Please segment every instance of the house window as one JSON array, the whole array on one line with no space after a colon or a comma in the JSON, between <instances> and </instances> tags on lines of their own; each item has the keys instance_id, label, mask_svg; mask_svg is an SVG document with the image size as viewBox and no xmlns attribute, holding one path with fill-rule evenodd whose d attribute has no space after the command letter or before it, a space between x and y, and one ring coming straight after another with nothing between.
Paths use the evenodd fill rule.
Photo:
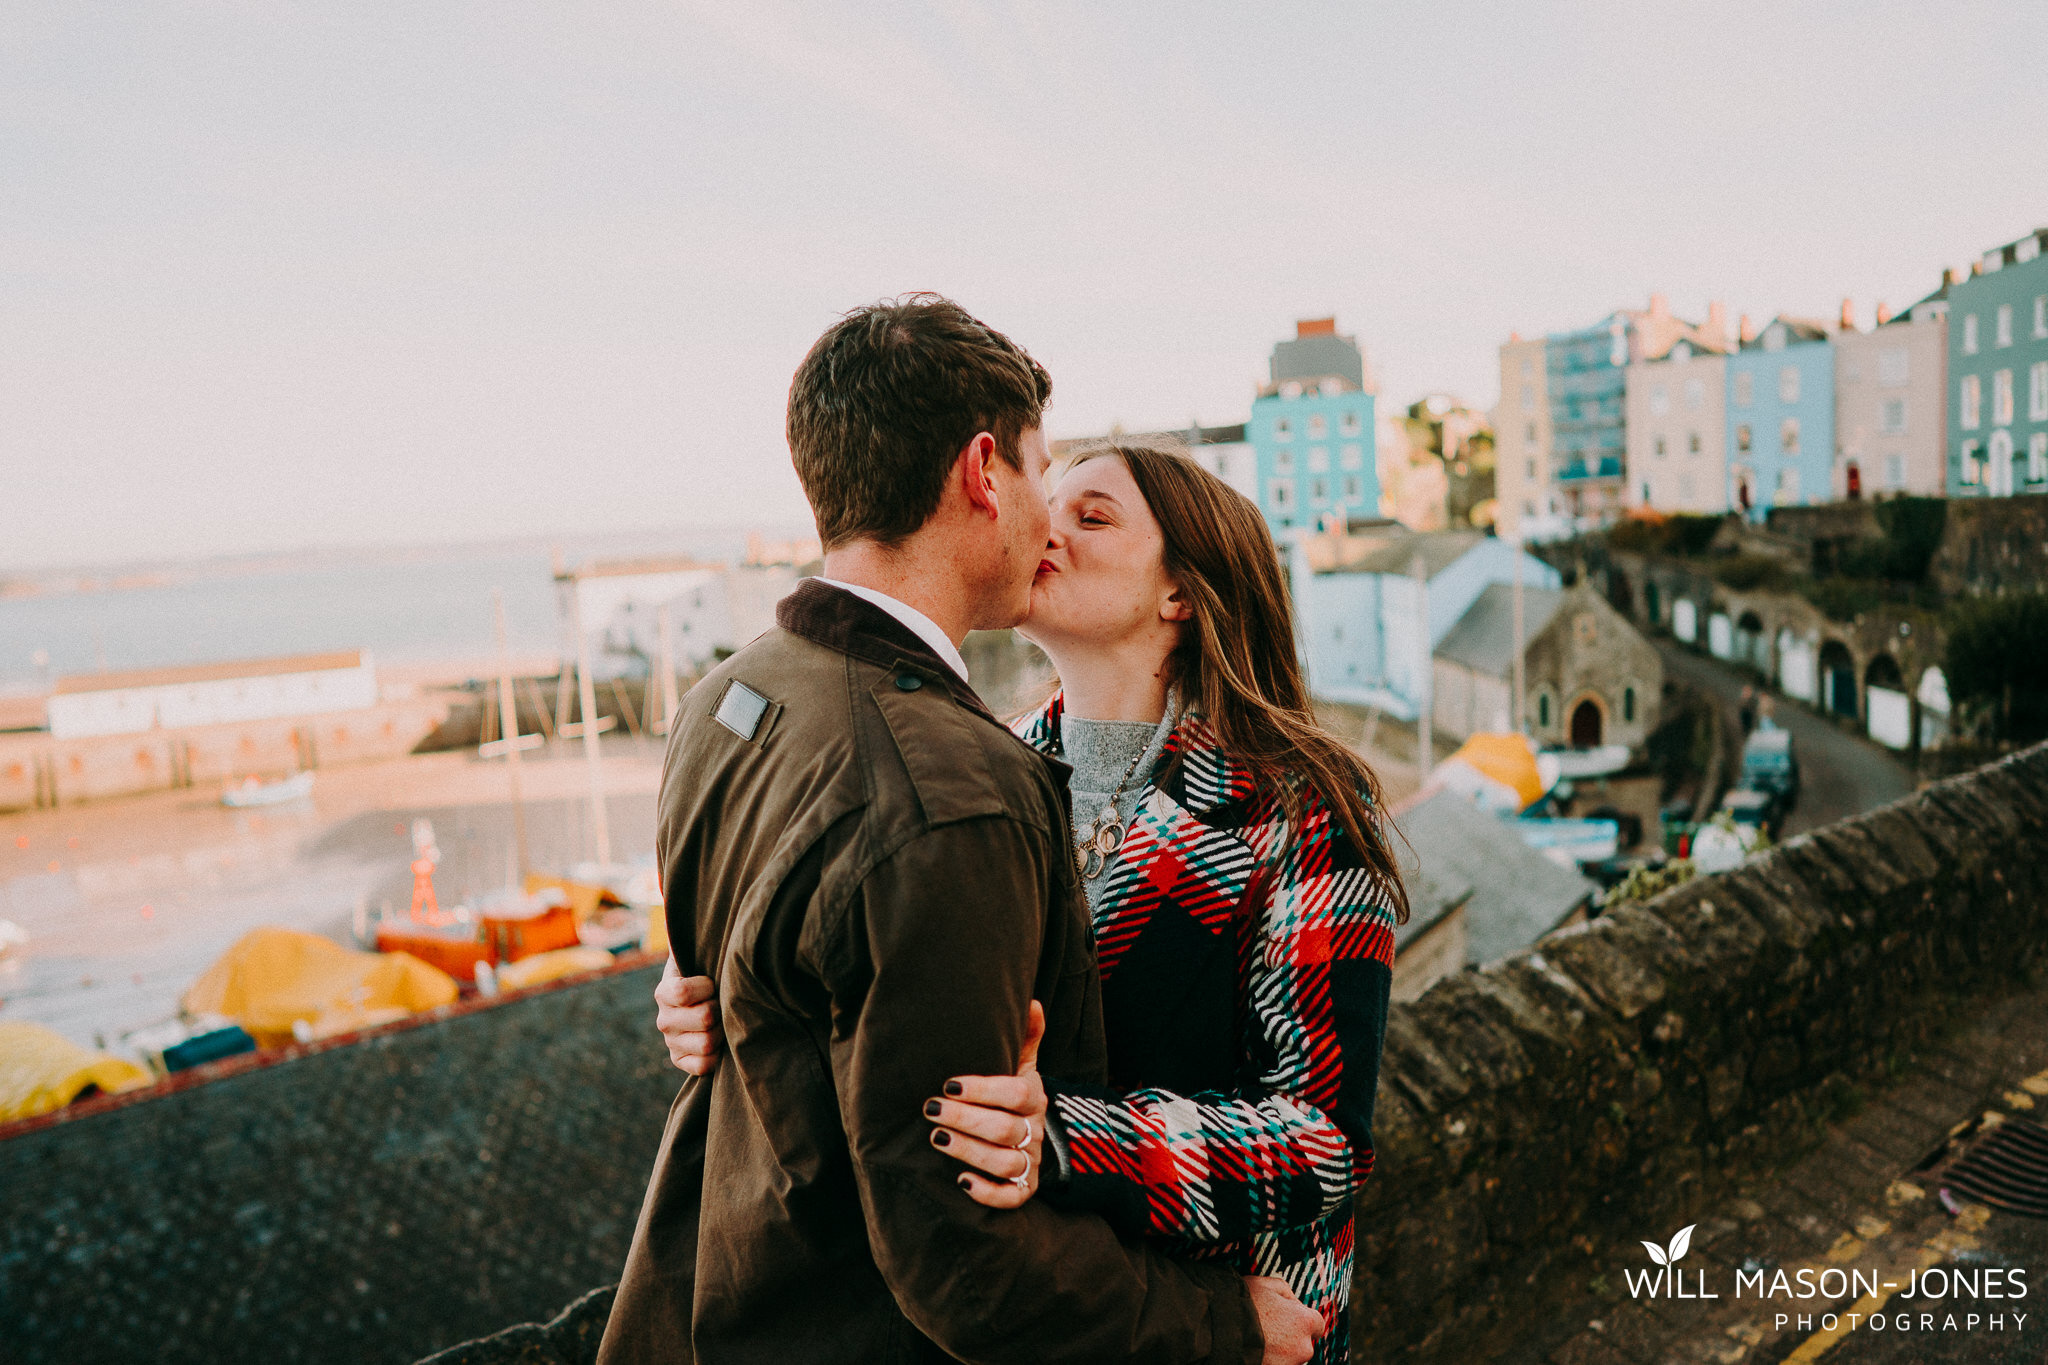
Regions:
<instances>
[{"instance_id":1,"label":"house window","mask_svg":"<svg viewBox=\"0 0 2048 1365\"><path fill-rule=\"evenodd\" d=\"M1975 486L1979 481L1979 463L1978 459L1979 443L1974 441L1963 442L1960 454L1959 482L1967 486Z\"/></svg>"},{"instance_id":2,"label":"house window","mask_svg":"<svg viewBox=\"0 0 2048 1365\"><path fill-rule=\"evenodd\" d=\"M2010 304L2002 304L1997 308L1995 326L1995 345L1999 347L2008 347L2013 344L2012 327L2012 309Z\"/></svg>"},{"instance_id":3,"label":"house window","mask_svg":"<svg viewBox=\"0 0 2048 1365\"><path fill-rule=\"evenodd\" d=\"M1362 469L1362 447L1355 444L1343 446L1340 455L1342 467L1346 469Z\"/></svg>"},{"instance_id":4,"label":"house window","mask_svg":"<svg viewBox=\"0 0 2048 1365\"><path fill-rule=\"evenodd\" d=\"M1878 356L1878 377L1880 384L1889 387L1901 386L1908 382L1909 372L1909 353L1905 346L1884 349Z\"/></svg>"},{"instance_id":5,"label":"house window","mask_svg":"<svg viewBox=\"0 0 2048 1365\"><path fill-rule=\"evenodd\" d=\"M1796 503L1799 499L1800 483L1799 470L1787 467L1779 469L1776 488L1776 501L1783 506Z\"/></svg>"},{"instance_id":6,"label":"house window","mask_svg":"<svg viewBox=\"0 0 2048 1365\"><path fill-rule=\"evenodd\" d=\"M1781 425L1781 451L1786 455L1797 455L1800 451L1800 424L1797 418L1787 418Z\"/></svg>"},{"instance_id":7,"label":"house window","mask_svg":"<svg viewBox=\"0 0 2048 1365\"><path fill-rule=\"evenodd\" d=\"M2029 373L2029 419L2033 421L2048 421L2048 360L2033 364Z\"/></svg>"},{"instance_id":8,"label":"house window","mask_svg":"<svg viewBox=\"0 0 2048 1365\"><path fill-rule=\"evenodd\" d=\"M1666 453L1666 437L1659 435L1654 438L1654 454L1658 457L1663 457Z\"/></svg>"},{"instance_id":9,"label":"house window","mask_svg":"<svg viewBox=\"0 0 2048 1365\"><path fill-rule=\"evenodd\" d=\"M1292 439L1292 432L1291 419L1284 417L1274 419L1273 436L1276 441L1288 441Z\"/></svg>"},{"instance_id":10,"label":"house window","mask_svg":"<svg viewBox=\"0 0 2048 1365\"><path fill-rule=\"evenodd\" d=\"M1328 501L1328 480L1323 478L1316 478L1311 480L1310 494L1313 503L1320 505Z\"/></svg>"},{"instance_id":11,"label":"house window","mask_svg":"<svg viewBox=\"0 0 2048 1365\"><path fill-rule=\"evenodd\" d=\"M1688 434L1688 453L1693 454L1700 454L1702 447L1702 441L1699 433L1695 431Z\"/></svg>"},{"instance_id":12,"label":"house window","mask_svg":"<svg viewBox=\"0 0 2048 1365\"><path fill-rule=\"evenodd\" d=\"M1881 406L1880 429L1887 434L1902 434L1906 428L1906 401L1902 398L1884 400Z\"/></svg>"},{"instance_id":13,"label":"house window","mask_svg":"<svg viewBox=\"0 0 2048 1365\"><path fill-rule=\"evenodd\" d=\"M1746 372L1735 376L1733 385L1735 405L1745 408L1751 404L1753 397L1753 376Z\"/></svg>"},{"instance_id":14,"label":"house window","mask_svg":"<svg viewBox=\"0 0 2048 1365\"><path fill-rule=\"evenodd\" d=\"M2040 295L2033 300L2033 335L2037 338L2048 338L2048 295Z\"/></svg>"},{"instance_id":15,"label":"house window","mask_svg":"<svg viewBox=\"0 0 2048 1365\"><path fill-rule=\"evenodd\" d=\"M1788 404L1798 402L1800 394L1800 372L1796 367L1788 366L1781 369L1779 377L1779 394L1781 402Z\"/></svg>"},{"instance_id":16,"label":"house window","mask_svg":"<svg viewBox=\"0 0 2048 1365\"><path fill-rule=\"evenodd\" d=\"M1294 502L1294 485L1291 479L1274 479L1269 486L1269 502L1275 511L1287 511L1292 509Z\"/></svg>"},{"instance_id":17,"label":"house window","mask_svg":"<svg viewBox=\"0 0 2048 1365\"><path fill-rule=\"evenodd\" d=\"M1738 452L1749 452L1752 447L1752 432L1749 424L1742 424L1737 427L1736 434L1736 441Z\"/></svg>"},{"instance_id":18,"label":"house window","mask_svg":"<svg viewBox=\"0 0 2048 1365\"><path fill-rule=\"evenodd\" d=\"M1963 429L1976 429L1981 423L1981 381L1979 376L1968 375L1961 378L1959 396L1960 424Z\"/></svg>"},{"instance_id":19,"label":"house window","mask_svg":"<svg viewBox=\"0 0 2048 1365\"><path fill-rule=\"evenodd\" d=\"M2013 421L2014 403L2012 373L2011 369L2000 369L1993 376L1992 425L1997 426L2007 426Z\"/></svg>"},{"instance_id":20,"label":"house window","mask_svg":"<svg viewBox=\"0 0 2048 1365\"><path fill-rule=\"evenodd\" d=\"M1536 396L1533 386L1524 385L1521 392L1522 406L1525 410L1533 410L1536 406Z\"/></svg>"},{"instance_id":21,"label":"house window","mask_svg":"<svg viewBox=\"0 0 2048 1365\"><path fill-rule=\"evenodd\" d=\"M1631 684L1623 688L1623 719L1627 722L1633 722L1636 717L1636 694L1635 689Z\"/></svg>"},{"instance_id":22,"label":"house window","mask_svg":"<svg viewBox=\"0 0 2048 1365\"><path fill-rule=\"evenodd\" d=\"M2029 447L2027 479L2029 483L2040 483L2048 480L2048 433L2037 433L2032 436Z\"/></svg>"},{"instance_id":23,"label":"house window","mask_svg":"<svg viewBox=\"0 0 2048 1365\"><path fill-rule=\"evenodd\" d=\"M1343 389L1342 382L1334 378L1325 378L1319 382L1318 391L1323 397L1333 397L1339 395Z\"/></svg>"},{"instance_id":24,"label":"house window","mask_svg":"<svg viewBox=\"0 0 2048 1365\"><path fill-rule=\"evenodd\" d=\"M1896 489L1903 488L1905 481L1903 455L1896 453L1885 455L1886 484L1890 488Z\"/></svg>"},{"instance_id":25,"label":"house window","mask_svg":"<svg viewBox=\"0 0 2048 1365\"><path fill-rule=\"evenodd\" d=\"M1686 407L1690 410L1698 410L1704 402L1704 384L1698 377L1686 380L1684 391Z\"/></svg>"},{"instance_id":26,"label":"house window","mask_svg":"<svg viewBox=\"0 0 2048 1365\"><path fill-rule=\"evenodd\" d=\"M1346 436L1355 436L1359 434L1362 428L1362 420L1360 414L1355 411L1347 411L1340 416L1340 432Z\"/></svg>"},{"instance_id":27,"label":"house window","mask_svg":"<svg viewBox=\"0 0 2048 1365\"><path fill-rule=\"evenodd\" d=\"M1362 479L1356 475L1346 475L1343 480L1343 500L1347 503L1357 503L1363 501Z\"/></svg>"},{"instance_id":28,"label":"house window","mask_svg":"<svg viewBox=\"0 0 2048 1365\"><path fill-rule=\"evenodd\" d=\"M1533 374L1533 361L1531 357L1525 356L1520 360L1520 373L1523 378L1530 378Z\"/></svg>"},{"instance_id":29,"label":"house window","mask_svg":"<svg viewBox=\"0 0 2048 1365\"><path fill-rule=\"evenodd\" d=\"M1537 425L1533 420L1527 424L1526 433L1526 441L1533 444L1538 440L1537 431Z\"/></svg>"},{"instance_id":30,"label":"house window","mask_svg":"<svg viewBox=\"0 0 2048 1365\"><path fill-rule=\"evenodd\" d=\"M1311 473L1326 473L1330 469L1329 453L1326 446L1313 446L1308 449L1307 456L1307 467ZM1313 422L1310 427L1313 431Z\"/></svg>"},{"instance_id":31,"label":"house window","mask_svg":"<svg viewBox=\"0 0 2048 1365\"><path fill-rule=\"evenodd\" d=\"M1312 440L1318 440L1327 438L1327 418L1319 413L1309 417L1307 425L1307 437Z\"/></svg>"},{"instance_id":32,"label":"house window","mask_svg":"<svg viewBox=\"0 0 2048 1365\"><path fill-rule=\"evenodd\" d=\"M1662 416L1667 414L1669 410L1669 399L1668 390L1661 385L1652 389L1649 398L1649 408L1652 415Z\"/></svg>"},{"instance_id":33,"label":"house window","mask_svg":"<svg viewBox=\"0 0 2048 1365\"><path fill-rule=\"evenodd\" d=\"M1964 321L1962 350L1966 354L1975 354L1979 351L1978 319L1975 314L1965 315Z\"/></svg>"}]
</instances>

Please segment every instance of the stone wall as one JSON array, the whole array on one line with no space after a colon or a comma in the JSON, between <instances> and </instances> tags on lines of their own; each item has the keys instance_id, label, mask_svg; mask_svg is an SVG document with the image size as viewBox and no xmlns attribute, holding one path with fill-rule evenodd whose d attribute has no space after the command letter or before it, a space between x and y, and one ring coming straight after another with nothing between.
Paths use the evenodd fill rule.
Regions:
<instances>
[{"instance_id":1,"label":"stone wall","mask_svg":"<svg viewBox=\"0 0 2048 1365\"><path fill-rule=\"evenodd\" d=\"M1420 1000L1392 1011L1375 1124L1379 1168L1359 1205L1356 1357L1466 1362L1514 1340L1532 1315L1596 1271L1595 1250L1702 1217L1735 1180L1797 1153L1839 1108L1957 1008L2015 984L2040 961L2048 868L2037 852L2048 837L2048 745L1784 845L1730 874L1706 878L1549 940L1501 965L1447 977Z\"/></svg>"},{"instance_id":2,"label":"stone wall","mask_svg":"<svg viewBox=\"0 0 2048 1365\"><path fill-rule=\"evenodd\" d=\"M609 974L370 1033L351 1041L220 1063L136 1097L112 1097L0 1130L0 1356L8 1362L408 1361L517 1321L545 1318L590 1287L617 1278L666 1113L680 1083L651 1027L654 967L623 965Z\"/></svg>"},{"instance_id":3,"label":"stone wall","mask_svg":"<svg viewBox=\"0 0 2048 1365\"><path fill-rule=\"evenodd\" d=\"M1929 580L1945 595L2048 591L2048 497L2034 496L1950 500L1941 544L1929 566Z\"/></svg>"}]
</instances>

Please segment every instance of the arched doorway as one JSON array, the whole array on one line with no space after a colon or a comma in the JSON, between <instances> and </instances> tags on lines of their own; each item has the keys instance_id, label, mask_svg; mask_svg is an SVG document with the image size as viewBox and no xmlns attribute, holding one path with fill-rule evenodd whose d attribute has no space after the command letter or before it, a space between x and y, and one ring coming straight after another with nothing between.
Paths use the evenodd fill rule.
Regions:
<instances>
[{"instance_id":1,"label":"arched doorway","mask_svg":"<svg viewBox=\"0 0 2048 1365\"><path fill-rule=\"evenodd\" d=\"M2014 489L2014 443L2009 430L2001 428L1991 434L1988 449L1988 466L1986 472L1986 492L1995 496L2010 496Z\"/></svg>"},{"instance_id":2,"label":"arched doorway","mask_svg":"<svg viewBox=\"0 0 2048 1365\"><path fill-rule=\"evenodd\" d=\"M1824 710L1855 720L1859 713L1856 672L1853 657L1842 641L1830 639L1823 644L1819 657L1820 702Z\"/></svg>"},{"instance_id":3,"label":"arched doorway","mask_svg":"<svg viewBox=\"0 0 2048 1365\"><path fill-rule=\"evenodd\" d=\"M1919 706L1919 729L1918 742L1922 748L1933 748L1942 743L1947 735L1951 705L1945 676L1939 667L1930 666L1923 673L1915 693Z\"/></svg>"},{"instance_id":4,"label":"arched doorway","mask_svg":"<svg viewBox=\"0 0 2048 1365\"><path fill-rule=\"evenodd\" d=\"M1649 625L1656 626L1661 624L1661 597L1659 585L1653 580L1646 580L1645 589L1645 600Z\"/></svg>"},{"instance_id":5,"label":"arched doorway","mask_svg":"<svg viewBox=\"0 0 2048 1365\"><path fill-rule=\"evenodd\" d=\"M1817 698L1814 654L1810 643L1785 626L1777 634L1778 684L1785 692L1803 701L1814 702Z\"/></svg>"},{"instance_id":6,"label":"arched doorway","mask_svg":"<svg viewBox=\"0 0 2048 1365\"><path fill-rule=\"evenodd\" d=\"M1860 469L1857 463L1851 461L1846 467L1846 492L1848 500L1859 500L1862 494L1862 483Z\"/></svg>"},{"instance_id":7,"label":"arched doorway","mask_svg":"<svg viewBox=\"0 0 2048 1365\"><path fill-rule=\"evenodd\" d=\"M1737 621L1735 629L1734 654L1738 661L1752 664L1768 673L1768 644L1761 619L1755 611L1745 611Z\"/></svg>"},{"instance_id":8,"label":"arched doorway","mask_svg":"<svg viewBox=\"0 0 2048 1365\"><path fill-rule=\"evenodd\" d=\"M1585 749L1601 747L1605 719L1598 702L1590 697L1578 702L1570 713L1569 736L1572 747Z\"/></svg>"}]
</instances>

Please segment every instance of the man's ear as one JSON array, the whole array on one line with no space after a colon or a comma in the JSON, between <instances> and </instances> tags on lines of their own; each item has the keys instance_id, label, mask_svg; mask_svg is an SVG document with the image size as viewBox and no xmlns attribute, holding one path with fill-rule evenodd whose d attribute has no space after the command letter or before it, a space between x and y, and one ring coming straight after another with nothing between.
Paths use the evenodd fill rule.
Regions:
<instances>
[{"instance_id":1,"label":"man's ear","mask_svg":"<svg viewBox=\"0 0 2048 1365\"><path fill-rule=\"evenodd\" d=\"M1176 584L1162 602L1159 613L1162 620L1173 622L1191 621L1193 614L1192 606L1180 587Z\"/></svg>"},{"instance_id":2,"label":"man's ear","mask_svg":"<svg viewBox=\"0 0 2048 1365\"><path fill-rule=\"evenodd\" d=\"M994 462L999 458L994 437L989 432L980 432L968 442L956 463L957 474L970 507L993 518L1000 516L999 498L993 475Z\"/></svg>"}]
</instances>

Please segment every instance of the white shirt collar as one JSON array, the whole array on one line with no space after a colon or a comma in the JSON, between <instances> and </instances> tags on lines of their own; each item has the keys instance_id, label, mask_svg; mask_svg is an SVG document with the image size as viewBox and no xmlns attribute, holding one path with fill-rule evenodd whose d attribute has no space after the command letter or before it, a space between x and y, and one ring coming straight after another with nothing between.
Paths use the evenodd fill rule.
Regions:
<instances>
[{"instance_id":1,"label":"white shirt collar","mask_svg":"<svg viewBox=\"0 0 2048 1365\"><path fill-rule=\"evenodd\" d=\"M968 681L968 668L960 652L943 630L925 614L893 597L874 589L821 576L817 580L856 595L887 612L924 641L956 674L962 681Z\"/></svg>"}]
</instances>

